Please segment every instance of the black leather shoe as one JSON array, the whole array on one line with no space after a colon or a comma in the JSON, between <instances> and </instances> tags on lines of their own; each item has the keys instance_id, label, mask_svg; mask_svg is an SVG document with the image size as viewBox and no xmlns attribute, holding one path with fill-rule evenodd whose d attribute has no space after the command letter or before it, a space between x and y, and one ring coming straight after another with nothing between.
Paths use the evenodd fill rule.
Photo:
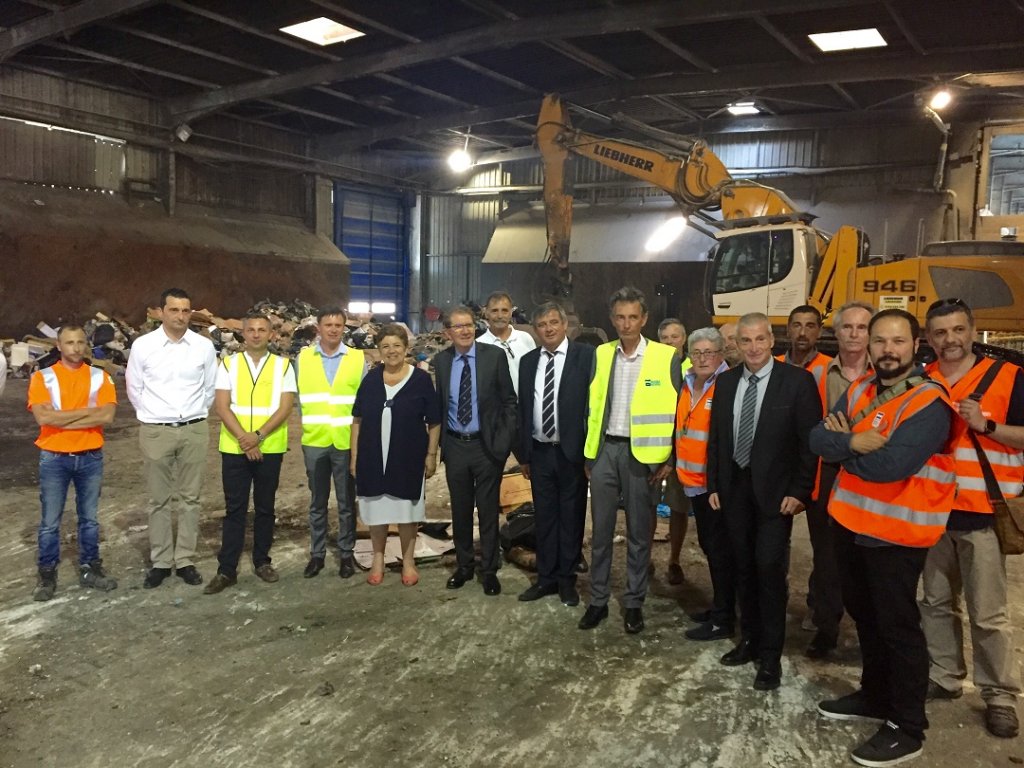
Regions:
<instances>
[{"instance_id":1,"label":"black leather shoe","mask_svg":"<svg viewBox=\"0 0 1024 768\"><path fill-rule=\"evenodd\" d=\"M544 584L543 585L538 582L534 584L518 595L518 600L524 602L534 601L546 596L558 593L558 585L554 583Z\"/></svg>"},{"instance_id":2,"label":"black leather shoe","mask_svg":"<svg viewBox=\"0 0 1024 768\"><path fill-rule=\"evenodd\" d=\"M203 583L203 579L193 564L180 568L176 569L176 575L189 585L195 586Z\"/></svg>"},{"instance_id":3,"label":"black leather shoe","mask_svg":"<svg viewBox=\"0 0 1024 768\"><path fill-rule=\"evenodd\" d=\"M837 646L837 638L833 636L826 634L819 630L815 635L805 652L805 657L816 660L823 660L828 658Z\"/></svg>"},{"instance_id":4,"label":"black leather shoe","mask_svg":"<svg viewBox=\"0 0 1024 768\"><path fill-rule=\"evenodd\" d=\"M595 628L604 620L608 617L608 605L600 606L589 605L578 624L578 628L582 630L589 630Z\"/></svg>"},{"instance_id":5,"label":"black leather shoe","mask_svg":"<svg viewBox=\"0 0 1024 768\"><path fill-rule=\"evenodd\" d=\"M484 594L488 596L498 596L501 592L501 585L497 576L493 574L488 574L483 576L482 581Z\"/></svg>"},{"instance_id":6,"label":"black leather shoe","mask_svg":"<svg viewBox=\"0 0 1024 768\"><path fill-rule=\"evenodd\" d=\"M472 572L468 572L457 569L447 581L446 586L447 589L460 589L467 581L471 580L473 576Z\"/></svg>"},{"instance_id":7,"label":"black leather shoe","mask_svg":"<svg viewBox=\"0 0 1024 768\"><path fill-rule=\"evenodd\" d=\"M722 656L719 663L728 666L738 666L746 664L754 660L756 656L756 650L750 640L742 639L733 649Z\"/></svg>"},{"instance_id":8,"label":"black leather shoe","mask_svg":"<svg viewBox=\"0 0 1024 768\"><path fill-rule=\"evenodd\" d=\"M351 578L355 572L354 556L348 555L341 557L339 568L339 574L340 578L345 579Z\"/></svg>"},{"instance_id":9,"label":"black leather shoe","mask_svg":"<svg viewBox=\"0 0 1024 768\"><path fill-rule=\"evenodd\" d=\"M641 608L626 608L624 614L624 628L627 634L637 634L643 630L645 626Z\"/></svg>"},{"instance_id":10,"label":"black leather shoe","mask_svg":"<svg viewBox=\"0 0 1024 768\"><path fill-rule=\"evenodd\" d=\"M165 579L171 575L171 568L158 568L154 567L149 570L146 575L143 584L143 588L150 589L160 586Z\"/></svg>"},{"instance_id":11,"label":"black leather shoe","mask_svg":"<svg viewBox=\"0 0 1024 768\"><path fill-rule=\"evenodd\" d=\"M577 606L580 601L579 593L574 584L564 584L559 586L559 598L564 605L571 607Z\"/></svg>"},{"instance_id":12,"label":"black leather shoe","mask_svg":"<svg viewBox=\"0 0 1024 768\"><path fill-rule=\"evenodd\" d=\"M324 567L325 563L324 559L320 557L311 557L304 570L303 574L304 578L311 578L317 576Z\"/></svg>"},{"instance_id":13,"label":"black leather shoe","mask_svg":"<svg viewBox=\"0 0 1024 768\"><path fill-rule=\"evenodd\" d=\"M777 661L766 661L762 660L755 677L753 687L755 690L766 691L774 690L780 686L781 680L781 664Z\"/></svg>"},{"instance_id":14,"label":"black leather shoe","mask_svg":"<svg viewBox=\"0 0 1024 768\"><path fill-rule=\"evenodd\" d=\"M713 622L709 621L697 627L685 631L684 636L688 639L698 641L710 641L720 639L731 638L734 633L733 627L715 625Z\"/></svg>"},{"instance_id":15,"label":"black leather shoe","mask_svg":"<svg viewBox=\"0 0 1024 768\"><path fill-rule=\"evenodd\" d=\"M587 573L589 570L589 565L586 559L581 555L578 563L575 569L577 573Z\"/></svg>"}]
</instances>

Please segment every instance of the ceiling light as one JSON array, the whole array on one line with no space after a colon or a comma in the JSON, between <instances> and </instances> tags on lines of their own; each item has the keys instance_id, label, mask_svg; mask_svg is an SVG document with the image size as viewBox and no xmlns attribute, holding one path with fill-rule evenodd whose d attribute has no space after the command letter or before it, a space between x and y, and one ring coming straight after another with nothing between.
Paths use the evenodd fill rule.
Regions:
<instances>
[{"instance_id":1,"label":"ceiling light","mask_svg":"<svg viewBox=\"0 0 1024 768\"><path fill-rule=\"evenodd\" d=\"M727 111L731 114L736 116L757 114L761 111L756 107L753 101L743 101L741 102L735 102L727 107Z\"/></svg>"},{"instance_id":2,"label":"ceiling light","mask_svg":"<svg viewBox=\"0 0 1024 768\"><path fill-rule=\"evenodd\" d=\"M462 149L455 149L448 157L448 164L452 171L459 173L466 171L472 166L472 158L466 150Z\"/></svg>"},{"instance_id":3,"label":"ceiling light","mask_svg":"<svg viewBox=\"0 0 1024 768\"><path fill-rule=\"evenodd\" d=\"M347 41L364 36L365 33L348 26L339 23L325 17L319 17L308 21L280 28L279 31L319 45L324 46Z\"/></svg>"},{"instance_id":4,"label":"ceiling light","mask_svg":"<svg viewBox=\"0 0 1024 768\"><path fill-rule=\"evenodd\" d=\"M870 28L835 32L811 34L807 36L822 52L830 52L855 49L887 46L887 43L876 28Z\"/></svg>"},{"instance_id":5,"label":"ceiling light","mask_svg":"<svg viewBox=\"0 0 1024 768\"><path fill-rule=\"evenodd\" d=\"M663 251L676 240L680 237L687 225L687 220L682 216L676 216L667 220L658 227L646 242L644 247L647 252L656 253Z\"/></svg>"},{"instance_id":6,"label":"ceiling light","mask_svg":"<svg viewBox=\"0 0 1024 768\"><path fill-rule=\"evenodd\" d=\"M943 89L936 92L932 97L928 105L934 110L941 110L948 106L952 100L952 95L948 90Z\"/></svg>"},{"instance_id":7,"label":"ceiling light","mask_svg":"<svg viewBox=\"0 0 1024 768\"><path fill-rule=\"evenodd\" d=\"M187 142L193 133L191 127L186 123L180 123L174 130L174 135L182 142Z\"/></svg>"}]
</instances>

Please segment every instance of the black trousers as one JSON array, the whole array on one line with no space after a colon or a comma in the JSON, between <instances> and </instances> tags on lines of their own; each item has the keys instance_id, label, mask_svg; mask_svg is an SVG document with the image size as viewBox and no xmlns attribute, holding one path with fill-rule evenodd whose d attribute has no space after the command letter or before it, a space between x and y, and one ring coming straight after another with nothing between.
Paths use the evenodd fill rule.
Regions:
<instances>
[{"instance_id":1,"label":"black trousers","mask_svg":"<svg viewBox=\"0 0 1024 768\"><path fill-rule=\"evenodd\" d=\"M813 555L813 567L809 578L807 603L812 612L814 622L819 632L833 638L838 636L839 626L844 610L839 572L833 541L832 522L827 510L829 496L839 469L838 465L823 463L821 474L820 495L806 510L807 523Z\"/></svg>"},{"instance_id":2,"label":"black trousers","mask_svg":"<svg viewBox=\"0 0 1024 768\"><path fill-rule=\"evenodd\" d=\"M275 497L278 486L283 454L263 454L263 461L251 461L243 454L222 453L222 477L225 500L226 515L223 522L221 550L218 554L218 572L230 577L235 577L244 545L250 494L251 488L254 508L252 561L255 568L271 562L270 551L273 541L275 518Z\"/></svg>"},{"instance_id":3,"label":"black trousers","mask_svg":"<svg viewBox=\"0 0 1024 768\"><path fill-rule=\"evenodd\" d=\"M833 532L836 555L839 567L845 608L855 622L863 660L861 689L872 705L912 736L923 740L928 724L925 712L925 703L928 684L929 658L916 596L928 549L899 546L866 546L855 542L856 534L834 522Z\"/></svg>"},{"instance_id":4,"label":"black trousers","mask_svg":"<svg viewBox=\"0 0 1024 768\"><path fill-rule=\"evenodd\" d=\"M574 585L576 581L576 569L581 553L585 518L587 481L583 463L573 463L566 458L559 445L533 441L530 465L530 478L536 524L538 584L545 585L553 584Z\"/></svg>"},{"instance_id":5,"label":"black trousers","mask_svg":"<svg viewBox=\"0 0 1024 768\"><path fill-rule=\"evenodd\" d=\"M481 546L480 572L485 575L495 574L500 566L498 539L499 493L503 464L493 463L483 450L479 438L466 442L446 434L444 448L444 459L452 512L452 526L458 569L471 573L475 567L475 555L473 539L473 509L477 507Z\"/></svg>"},{"instance_id":6,"label":"black trousers","mask_svg":"<svg viewBox=\"0 0 1024 768\"><path fill-rule=\"evenodd\" d=\"M704 493L690 498L694 513L697 529L698 542L707 559L712 587L711 622L718 626L735 627L736 581L733 551L723 513L711 509L708 500L710 494Z\"/></svg>"},{"instance_id":7,"label":"black trousers","mask_svg":"<svg viewBox=\"0 0 1024 768\"><path fill-rule=\"evenodd\" d=\"M735 467L736 485L730 492L729 504L722 509L733 548L737 578L737 594L740 607L742 635L756 647L762 662L774 664L780 661L785 638L786 610L788 598L788 574L792 517L781 515L778 509L764 509L754 492L749 469Z\"/></svg>"}]
</instances>

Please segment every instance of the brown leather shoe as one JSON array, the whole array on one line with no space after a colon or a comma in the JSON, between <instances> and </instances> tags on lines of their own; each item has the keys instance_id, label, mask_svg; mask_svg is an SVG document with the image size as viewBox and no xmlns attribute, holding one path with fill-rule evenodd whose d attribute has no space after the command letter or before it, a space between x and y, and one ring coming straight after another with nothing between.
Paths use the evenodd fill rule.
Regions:
<instances>
[{"instance_id":1,"label":"brown leather shoe","mask_svg":"<svg viewBox=\"0 0 1024 768\"><path fill-rule=\"evenodd\" d=\"M269 583L276 583L279 579L279 574L270 563L265 563L255 568L255 574L262 580Z\"/></svg>"},{"instance_id":2,"label":"brown leather shoe","mask_svg":"<svg viewBox=\"0 0 1024 768\"><path fill-rule=\"evenodd\" d=\"M203 594L216 594L237 583L237 578L233 576L229 577L222 573L218 572L215 575L203 590Z\"/></svg>"}]
</instances>

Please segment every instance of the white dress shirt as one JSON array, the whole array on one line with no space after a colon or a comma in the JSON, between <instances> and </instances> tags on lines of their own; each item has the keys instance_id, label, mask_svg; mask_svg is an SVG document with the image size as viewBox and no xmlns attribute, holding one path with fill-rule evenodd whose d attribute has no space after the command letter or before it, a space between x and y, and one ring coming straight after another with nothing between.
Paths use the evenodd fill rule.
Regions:
<instances>
[{"instance_id":1,"label":"white dress shirt","mask_svg":"<svg viewBox=\"0 0 1024 768\"><path fill-rule=\"evenodd\" d=\"M643 357L647 344L647 339L641 336L632 356L625 355L620 341L615 350L615 360L609 416L605 431L606 434L622 437L629 437L631 433L630 405L643 363Z\"/></svg>"},{"instance_id":2,"label":"white dress shirt","mask_svg":"<svg viewBox=\"0 0 1024 768\"><path fill-rule=\"evenodd\" d=\"M560 442L560 437L558 429L558 396L560 389L560 382L564 368L568 345L568 339L564 339L554 352L554 405L555 431L553 436L549 437L542 431L543 417L543 404L545 377L549 356L548 350L541 348L534 384L533 419L533 438L540 442Z\"/></svg>"},{"instance_id":3,"label":"white dress shirt","mask_svg":"<svg viewBox=\"0 0 1024 768\"><path fill-rule=\"evenodd\" d=\"M218 364L216 352L210 340L188 329L180 340L174 342L161 327L135 340L131 348L126 373L126 389L139 421L148 424L162 424L182 422L206 417L214 400L216 375Z\"/></svg>"},{"instance_id":4,"label":"white dress shirt","mask_svg":"<svg viewBox=\"0 0 1024 768\"><path fill-rule=\"evenodd\" d=\"M739 430L743 399L749 385L749 379L752 374L744 365L741 371L741 379L738 383L733 405L733 436L735 445ZM769 356L769 362L755 374L758 376L757 389L757 398L755 407L754 422L755 430L754 434L756 438L756 428L769 378L773 370L775 359Z\"/></svg>"},{"instance_id":5,"label":"white dress shirt","mask_svg":"<svg viewBox=\"0 0 1024 768\"><path fill-rule=\"evenodd\" d=\"M507 340L501 340L488 330L476 339L479 342L496 346L504 350L508 359L509 367L513 385L517 395L519 380L518 372L521 359L525 354L536 347L536 343L530 334L510 327L510 335Z\"/></svg>"}]
</instances>

